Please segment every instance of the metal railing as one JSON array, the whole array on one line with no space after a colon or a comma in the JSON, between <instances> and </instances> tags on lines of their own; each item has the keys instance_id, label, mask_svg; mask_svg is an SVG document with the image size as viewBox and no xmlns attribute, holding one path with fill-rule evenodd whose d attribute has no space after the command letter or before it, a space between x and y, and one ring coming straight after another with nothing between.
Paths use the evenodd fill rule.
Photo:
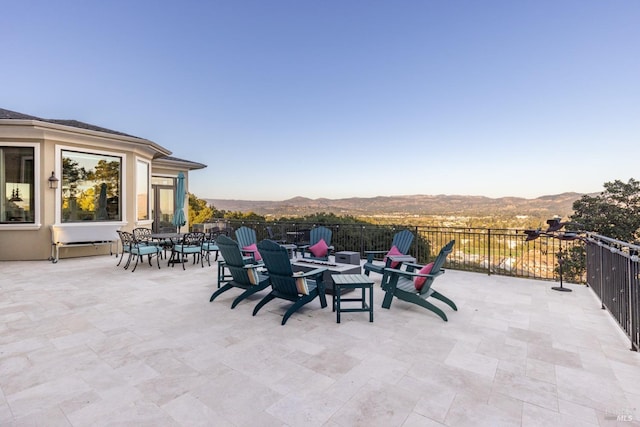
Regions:
<instances>
[{"instance_id":1,"label":"metal railing","mask_svg":"<svg viewBox=\"0 0 640 427\"><path fill-rule=\"evenodd\" d=\"M558 280L558 253L561 249L566 252L575 246L585 245L580 241L562 241L544 236L534 241L527 242L524 230L506 229L466 228L393 225L327 224L251 221L227 220L216 224L224 229L233 237L233 231L243 225L256 229L258 240L268 238L267 225L271 228L277 239L288 239L292 243L301 243L295 239L303 237L308 230L318 225L322 225L333 230L332 243L336 251L356 251L365 259L365 251L388 251L394 234L403 229L409 229L415 237L409 253L420 263L426 263L434 259L442 247L452 239L456 241L454 250L447 260L447 267L460 270L547 280Z\"/></svg>"},{"instance_id":2,"label":"metal railing","mask_svg":"<svg viewBox=\"0 0 640 427\"><path fill-rule=\"evenodd\" d=\"M639 351L640 345L640 311L638 287L640 283L640 264L639 260L640 246L619 241L595 234L587 233L586 254L587 283L593 290L601 301L602 308L608 311L626 333L631 343L631 350Z\"/></svg>"}]
</instances>

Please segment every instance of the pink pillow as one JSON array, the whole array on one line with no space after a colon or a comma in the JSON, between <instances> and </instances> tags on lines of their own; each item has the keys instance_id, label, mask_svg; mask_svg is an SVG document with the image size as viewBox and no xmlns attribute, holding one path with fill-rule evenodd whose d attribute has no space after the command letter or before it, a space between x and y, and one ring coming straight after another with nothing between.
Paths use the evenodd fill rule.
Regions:
<instances>
[{"instance_id":1,"label":"pink pillow","mask_svg":"<svg viewBox=\"0 0 640 427\"><path fill-rule=\"evenodd\" d=\"M384 259L385 264L386 264L387 258L388 256L393 255L405 255L401 252L400 252L398 248L394 245L388 252L385 256ZM400 263L401 262L392 262L390 266L393 268L397 267Z\"/></svg>"},{"instance_id":2,"label":"pink pillow","mask_svg":"<svg viewBox=\"0 0 640 427\"><path fill-rule=\"evenodd\" d=\"M416 290L420 291L424 285L426 281L427 277L420 277L418 276L414 278L414 285L416 289ZM432 262L422 267L418 272L420 274L429 274L431 271L433 267L434 263Z\"/></svg>"},{"instance_id":3,"label":"pink pillow","mask_svg":"<svg viewBox=\"0 0 640 427\"><path fill-rule=\"evenodd\" d=\"M256 244L255 243L248 246L243 247L242 250L246 252L251 252L253 256L255 261L263 260L259 252Z\"/></svg>"},{"instance_id":4,"label":"pink pillow","mask_svg":"<svg viewBox=\"0 0 640 427\"><path fill-rule=\"evenodd\" d=\"M328 246L324 240L325 239L321 239L320 241L313 245L309 247L309 251L316 257L323 257L327 256L329 247Z\"/></svg>"}]
</instances>

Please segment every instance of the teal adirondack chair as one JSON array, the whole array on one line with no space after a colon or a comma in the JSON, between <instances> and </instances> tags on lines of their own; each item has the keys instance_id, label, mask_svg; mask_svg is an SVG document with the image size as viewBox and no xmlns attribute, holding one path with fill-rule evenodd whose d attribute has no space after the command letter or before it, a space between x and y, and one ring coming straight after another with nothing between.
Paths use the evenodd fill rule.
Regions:
<instances>
[{"instance_id":1,"label":"teal adirondack chair","mask_svg":"<svg viewBox=\"0 0 640 427\"><path fill-rule=\"evenodd\" d=\"M224 235L217 237L216 243L224 259L225 267L230 271L231 279L213 293L210 299L210 303L221 294L233 288L239 288L244 289L244 292L234 300L231 306L232 310L240 302L251 295L265 289L269 286L269 277L259 272L258 269L262 264L247 264L241 252L237 242Z\"/></svg>"},{"instance_id":2,"label":"teal adirondack chair","mask_svg":"<svg viewBox=\"0 0 640 427\"><path fill-rule=\"evenodd\" d=\"M389 309L394 296L401 300L419 305L433 312L439 316L446 322L448 319L444 312L438 307L427 301L430 296L447 304L455 311L458 311L455 303L432 288L433 281L445 272L443 266L447 257L452 251L455 241L453 240L443 247L431 266L431 271L427 274L422 274L418 272L422 266L415 264L405 264L406 270L386 268L385 271L386 280L383 279L383 288L385 295L382 305L383 308ZM419 291L416 287L415 280L419 277L427 278Z\"/></svg>"},{"instance_id":3,"label":"teal adirondack chair","mask_svg":"<svg viewBox=\"0 0 640 427\"><path fill-rule=\"evenodd\" d=\"M256 261L260 259L259 255L256 253L258 249L248 249L246 248L253 245L257 245L257 239L255 230L245 226L242 226L236 230L235 234L237 241L242 253L247 256L252 256Z\"/></svg>"},{"instance_id":4,"label":"teal adirondack chair","mask_svg":"<svg viewBox=\"0 0 640 427\"><path fill-rule=\"evenodd\" d=\"M334 248L331 244L332 232L330 229L323 226L314 227L310 232L310 240L308 245L299 246L297 251L300 251L303 258L308 258L327 261ZM317 256L312 252L314 245L318 244L323 239L327 247L326 255L321 255Z\"/></svg>"},{"instance_id":5,"label":"teal adirondack chair","mask_svg":"<svg viewBox=\"0 0 640 427\"><path fill-rule=\"evenodd\" d=\"M263 258L264 264L268 271L272 289L270 293L259 302L254 309L253 313L254 317L264 305L277 298L292 301L293 305L285 312L281 324L284 325L290 316L300 308L319 297L322 309L327 306L323 276L326 268L319 268L303 273L294 273L291 264L287 250L274 241L264 240L257 245Z\"/></svg>"},{"instance_id":6,"label":"teal adirondack chair","mask_svg":"<svg viewBox=\"0 0 640 427\"><path fill-rule=\"evenodd\" d=\"M364 271L367 276L372 272L380 274L384 274L384 270L391 267L391 261L389 258L384 262L375 262L375 257L386 254L389 251L365 251L367 259L363 266ZM394 235L391 247L395 246L402 254L407 255L414 238L414 234L407 230L402 230Z\"/></svg>"}]
</instances>

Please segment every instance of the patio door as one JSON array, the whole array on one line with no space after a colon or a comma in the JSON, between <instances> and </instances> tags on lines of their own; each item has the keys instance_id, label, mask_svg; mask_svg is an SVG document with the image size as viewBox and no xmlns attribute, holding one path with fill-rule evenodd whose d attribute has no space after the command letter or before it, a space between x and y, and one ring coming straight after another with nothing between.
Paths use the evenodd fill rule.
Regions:
<instances>
[{"instance_id":1,"label":"patio door","mask_svg":"<svg viewBox=\"0 0 640 427\"><path fill-rule=\"evenodd\" d=\"M175 232L176 228L172 223L174 214L175 198L175 189L173 184L167 186L167 181L173 182L173 178L160 178L152 177L152 184L151 201L153 222L152 227L153 232L157 233L168 232ZM158 183L154 183L154 181L162 181Z\"/></svg>"}]
</instances>

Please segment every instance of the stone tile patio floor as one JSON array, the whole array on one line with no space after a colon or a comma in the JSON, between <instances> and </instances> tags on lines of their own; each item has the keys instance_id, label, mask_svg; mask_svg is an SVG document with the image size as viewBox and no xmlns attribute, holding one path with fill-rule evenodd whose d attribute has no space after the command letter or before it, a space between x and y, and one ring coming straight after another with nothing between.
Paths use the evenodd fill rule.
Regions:
<instances>
[{"instance_id":1,"label":"stone tile patio floor","mask_svg":"<svg viewBox=\"0 0 640 427\"><path fill-rule=\"evenodd\" d=\"M216 267L158 268L143 264L133 273L117 266L114 256L62 259L57 265L46 261L0 263L0 425L17 426L452 426L632 426L640 415L640 355L630 351L627 339L587 286L569 285L575 292L563 293L552 291L548 282L452 271L437 279L434 286L457 303L459 312L449 311L449 323L419 307L395 300L390 310L381 309L382 291L375 287L375 323L368 323L367 313L345 313L338 325L330 306L322 310L317 300L291 317L285 326L279 325L287 302L272 301L254 318L251 313L261 294L231 310L230 303L240 291L232 289L211 304L208 299L216 287Z\"/></svg>"}]
</instances>

